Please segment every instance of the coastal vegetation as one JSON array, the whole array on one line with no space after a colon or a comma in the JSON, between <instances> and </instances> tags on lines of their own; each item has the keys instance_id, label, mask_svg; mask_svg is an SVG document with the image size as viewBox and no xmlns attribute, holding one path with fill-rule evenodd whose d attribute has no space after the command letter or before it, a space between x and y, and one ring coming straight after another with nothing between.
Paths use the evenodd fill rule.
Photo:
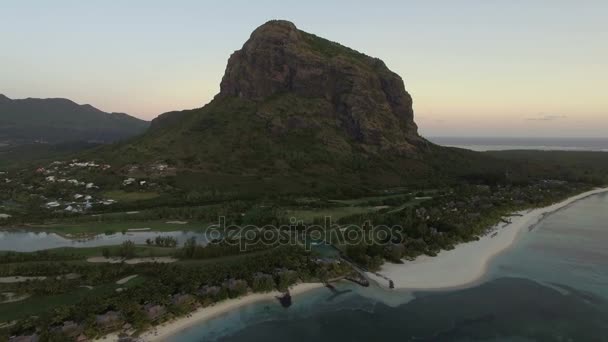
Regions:
<instances>
[{"instance_id":1,"label":"coastal vegetation","mask_svg":"<svg viewBox=\"0 0 608 342\"><path fill-rule=\"evenodd\" d=\"M0 322L18 321L9 330L8 334L41 331L43 340L70 337L55 329L69 322L77 322L79 332L90 338L121 328L127 323L136 331L141 331L149 326L187 313L196 307L205 306L224 299L238 297L250 291L266 292L276 288L283 290L298 281L318 281L321 269L333 277L344 275L350 270L347 265L335 264L319 267L309 253L298 247L285 246L245 254L239 253L224 257L215 257L212 262L192 260L170 264L107 264L93 265L80 261L59 260L40 262L25 258L12 260L3 268L2 277L21 276L47 277L16 283L0 283L1 292L14 292L30 296L19 303L1 304ZM111 327L101 324L97 318L109 312L119 312L119 322ZM166 312L159 317L149 317L147 309L151 306L162 306ZM137 277L123 284L116 282L135 273ZM177 254L187 255L187 245ZM46 254L52 260L55 253L50 251Z\"/></svg>"}]
</instances>

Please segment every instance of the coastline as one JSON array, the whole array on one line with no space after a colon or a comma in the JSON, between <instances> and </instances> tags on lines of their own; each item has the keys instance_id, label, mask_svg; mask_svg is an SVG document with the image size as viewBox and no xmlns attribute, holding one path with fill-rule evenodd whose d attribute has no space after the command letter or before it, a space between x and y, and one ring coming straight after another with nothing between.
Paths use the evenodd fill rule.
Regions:
<instances>
[{"instance_id":1,"label":"coastline","mask_svg":"<svg viewBox=\"0 0 608 342\"><path fill-rule=\"evenodd\" d=\"M515 213L522 216L511 216L511 224L499 223L477 241L468 242L457 245L453 250L442 251L435 257L423 255L412 261L406 261L402 264L384 264L378 273L391 279L394 283L394 288L404 290L441 290L468 287L478 283L485 275L492 259L512 246L523 231L537 224L548 215L582 199L601 193L608 192L608 188L598 188L570 197L563 201L546 207L526 210ZM368 276L384 288L389 288L388 280L368 272Z\"/></svg>"},{"instance_id":2,"label":"coastline","mask_svg":"<svg viewBox=\"0 0 608 342\"><path fill-rule=\"evenodd\" d=\"M244 306L267 300L274 300L276 296L281 296L283 293L276 291L265 293L253 293L237 298L225 300L217 303L211 306L200 308L187 316L178 318L164 323L154 327L144 333L140 336L139 341L154 342L166 341L167 339L183 330ZM298 295L312 290L324 287L324 283L301 283L291 287L289 290L292 296ZM111 334L99 339L95 340L99 342L106 341L118 341L118 334Z\"/></svg>"},{"instance_id":3,"label":"coastline","mask_svg":"<svg viewBox=\"0 0 608 342\"><path fill-rule=\"evenodd\" d=\"M494 257L511 247L525 230L537 224L548 215L582 199L601 193L608 192L608 188L598 188L568 198L563 201L545 207L520 211L512 214L510 224L499 223L477 241L459 244L451 251L442 251L435 257L421 256L412 261L407 261L403 264L384 264L378 273L393 280L395 289L409 291L419 290L423 291L442 290L467 287L475 284L482 280L486 273L490 262ZM252 293L238 298L221 301L211 306L198 309L185 317L181 317L152 328L141 335L138 341L147 342L153 342L164 341L185 329L199 324L244 306L267 300L272 300L283 294L277 291L266 293ZM316 289L324 287L323 283L301 283L290 288L291 295L297 295ZM388 280L368 272L367 276L382 288L389 288ZM118 341L118 334L110 334L94 341Z\"/></svg>"}]
</instances>

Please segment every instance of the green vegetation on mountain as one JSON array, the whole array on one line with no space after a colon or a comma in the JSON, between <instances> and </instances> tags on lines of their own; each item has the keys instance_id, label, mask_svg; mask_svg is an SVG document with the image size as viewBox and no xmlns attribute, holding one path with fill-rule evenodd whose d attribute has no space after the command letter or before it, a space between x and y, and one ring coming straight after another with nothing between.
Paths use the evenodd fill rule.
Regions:
<instances>
[{"instance_id":1,"label":"green vegetation on mountain","mask_svg":"<svg viewBox=\"0 0 608 342\"><path fill-rule=\"evenodd\" d=\"M126 143L95 150L82 158L106 161L123 171L137 164L144 175L149 176L154 173L143 171L158 163L165 163L175 171L163 178L176 188L201 193L216 193L216 198L255 197L298 193L359 195L374 190L407 185L421 187L450 183L475 173L502 174L511 163L468 151L439 147L419 136L413 119L412 100L399 76L389 70L383 62L338 44L299 30L290 22L272 21L255 30L244 46L230 57L219 94L203 108L163 114L153 121L147 133Z\"/></svg>"},{"instance_id":2,"label":"green vegetation on mountain","mask_svg":"<svg viewBox=\"0 0 608 342\"><path fill-rule=\"evenodd\" d=\"M56 98L50 99L38 99L32 98L12 100L5 96L0 94L0 143L6 143L10 145L34 143L45 143L86 142L107 143L125 139L143 133L148 126L148 122L135 118L123 113L107 113L88 105L79 105L67 99Z\"/></svg>"}]
</instances>

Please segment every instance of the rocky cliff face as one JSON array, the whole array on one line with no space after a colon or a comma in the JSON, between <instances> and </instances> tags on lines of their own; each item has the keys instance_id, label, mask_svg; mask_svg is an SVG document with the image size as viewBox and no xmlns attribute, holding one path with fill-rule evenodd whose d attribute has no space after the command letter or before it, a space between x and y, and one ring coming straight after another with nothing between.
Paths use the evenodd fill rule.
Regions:
<instances>
[{"instance_id":1,"label":"rocky cliff face","mask_svg":"<svg viewBox=\"0 0 608 342\"><path fill-rule=\"evenodd\" d=\"M401 78L387 68L381 60L370 57L338 44L299 30L293 23L286 21L270 21L256 29L241 49L232 54L229 60L218 97L238 97L259 102L284 94L289 94L309 99L321 99L327 101L331 109L320 115L328 117L355 142L372 149L409 153L424 141L419 135L413 118L412 99L405 89Z\"/></svg>"}]
</instances>

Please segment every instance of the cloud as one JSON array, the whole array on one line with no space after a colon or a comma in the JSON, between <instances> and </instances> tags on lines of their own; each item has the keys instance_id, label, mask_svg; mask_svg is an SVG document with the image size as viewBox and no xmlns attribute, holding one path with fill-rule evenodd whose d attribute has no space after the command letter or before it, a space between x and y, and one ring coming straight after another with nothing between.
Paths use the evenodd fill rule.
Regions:
<instances>
[{"instance_id":1,"label":"cloud","mask_svg":"<svg viewBox=\"0 0 608 342\"><path fill-rule=\"evenodd\" d=\"M568 117L569 116L558 114L548 114L540 113L535 117L526 118L527 121L554 121L558 120L567 119Z\"/></svg>"}]
</instances>

